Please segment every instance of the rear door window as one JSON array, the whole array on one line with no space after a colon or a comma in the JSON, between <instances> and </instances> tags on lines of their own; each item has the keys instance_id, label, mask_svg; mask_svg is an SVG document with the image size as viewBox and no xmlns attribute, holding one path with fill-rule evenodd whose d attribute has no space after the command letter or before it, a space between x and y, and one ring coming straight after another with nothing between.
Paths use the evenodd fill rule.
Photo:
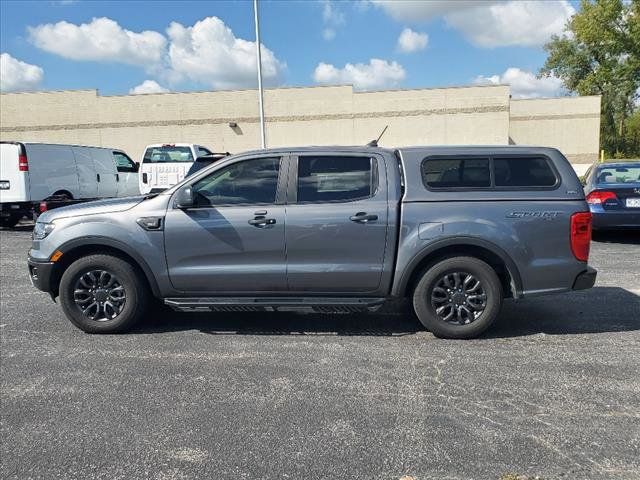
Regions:
<instances>
[{"instance_id":1,"label":"rear door window","mask_svg":"<svg viewBox=\"0 0 640 480\"><path fill-rule=\"evenodd\" d=\"M547 159L543 157L515 157L511 158L499 157L493 159L494 167L495 183L496 187L553 187L557 182L557 178Z\"/></svg>"},{"instance_id":2,"label":"rear door window","mask_svg":"<svg viewBox=\"0 0 640 480\"><path fill-rule=\"evenodd\" d=\"M375 173L374 160L369 157L345 156L300 156L298 160L298 174L297 197L298 203L346 202L369 197L374 194L377 184L377 179Z\"/></svg>"},{"instance_id":3,"label":"rear door window","mask_svg":"<svg viewBox=\"0 0 640 480\"><path fill-rule=\"evenodd\" d=\"M194 161L191 148L187 146L183 146L163 145L164 146L152 147L148 147L143 158L143 163L160 163L183 162L192 162Z\"/></svg>"},{"instance_id":4,"label":"rear door window","mask_svg":"<svg viewBox=\"0 0 640 480\"><path fill-rule=\"evenodd\" d=\"M422 163L421 172L424 185L428 188L486 188L491 186L490 163L489 158L435 158L425 159Z\"/></svg>"}]
</instances>

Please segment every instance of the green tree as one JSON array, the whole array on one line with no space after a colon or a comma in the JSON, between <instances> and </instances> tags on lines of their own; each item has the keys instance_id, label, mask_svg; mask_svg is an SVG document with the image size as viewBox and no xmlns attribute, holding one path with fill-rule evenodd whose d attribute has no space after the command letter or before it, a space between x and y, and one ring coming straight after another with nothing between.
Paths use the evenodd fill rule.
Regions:
<instances>
[{"instance_id":1,"label":"green tree","mask_svg":"<svg viewBox=\"0 0 640 480\"><path fill-rule=\"evenodd\" d=\"M545 76L558 76L568 90L583 95L602 95L601 145L609 157L640 156L640 125L638 121L640 82L640 0L582 0L580 11L570 19L562 36L554 36L544 47L549 56L539 74Z\"/></svg>"}]
</instances>

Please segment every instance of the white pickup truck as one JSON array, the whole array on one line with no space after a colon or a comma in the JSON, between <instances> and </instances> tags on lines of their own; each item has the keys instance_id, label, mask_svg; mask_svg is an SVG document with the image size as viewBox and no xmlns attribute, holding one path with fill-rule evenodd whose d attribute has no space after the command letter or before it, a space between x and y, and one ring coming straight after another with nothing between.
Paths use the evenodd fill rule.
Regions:
<instances>
[{"instance_id":1,"label":"white pickup truck","mask_svg":"<svg viewBox=\"0 0 640 480\"><path fill-rule=\"evenodd\" d=\"M177 184L185 178L194 161L198 158L213 153L210 149L200 145L184 143L173 143L171 144L152 144L147 146L141 160L141 166L139 180L139 189L141 194L157 193Z\"/></svg>"}]
</instances>

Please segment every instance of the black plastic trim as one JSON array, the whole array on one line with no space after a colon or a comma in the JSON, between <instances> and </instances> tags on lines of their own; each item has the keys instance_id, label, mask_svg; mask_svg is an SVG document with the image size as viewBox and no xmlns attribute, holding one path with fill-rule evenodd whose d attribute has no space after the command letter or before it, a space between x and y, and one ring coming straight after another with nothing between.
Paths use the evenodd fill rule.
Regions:
<instances>
[{"instance_id":1,"label":"black plastic trim","mask_svg":"<svg viewBox=\"0 0 640 480\"><path fill-rule=\"evenodd\" d=\"M516 264L505 251L493 243L474 237L453 237L434 242L414 256L403 272L397 284L393 286L393 294L403 296L416 269L422 261L428 256L448 247L481 247L491 252L500 258L505 264L508 272L513 282L515 289L514 296L518 299L522 294L523 290L523 286L520 274Z\"/></svg>"},{"instance_id":2,"label":"black plastic trim","mask_svg":"<svg viewBox=\"0 0 640 480\"><path fill-rule=\"evenodd\" d=\"M597 272L594 268L588 266L586 271L584 271L577 275L572 288L574 290L583 290L592 288L596 282Z\"/></svg>"},{"instance_id":3,"label":"black plastic trim","mask_svg":"<svg viewBox=\"0 0 640 480\"><path fill-rule=\"evenodd\" d=\"M154 296L161 298L162 296L153 272L144 259L133 249L126 244L122 242L105 237L91 236L87 236L81 238L75 239L65 243L58 248L63 254L67 253L75 248L87 246L100 245L110 247L125 253L134 259L145 275L148 281Z\"/></svg>"},{"instance_id":4,"label":"black plastic trim","mask_svg":"<svg viewBox=\"0 0 640 480\"><path fill-rule=\"evenodd\" d=\"M27 262L28 266L29 274L32 284L41 291L53 294L52 284L52 280L55 264L54 262L44 261L39 261L29 257L28 258Z\"/></svg>"}]
</instances>

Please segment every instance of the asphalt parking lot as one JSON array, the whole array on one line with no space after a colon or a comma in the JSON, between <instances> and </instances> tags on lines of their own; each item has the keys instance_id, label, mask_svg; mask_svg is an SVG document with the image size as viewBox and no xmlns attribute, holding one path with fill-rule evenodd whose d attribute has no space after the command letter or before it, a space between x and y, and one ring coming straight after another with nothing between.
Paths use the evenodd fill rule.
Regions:
<instances>
[{"instance_id":1,"label":"asphalt parking lot","mask_svg":"<svg viewBox=\"0 0 640 480\"><path fill-rule=\"evenodd\" d=\"M335 316L288 314L183 314L156 312L130 335L91 336L74 329L47 295L31 288L24 265L31 233L28 226L14 231L0 231L1 439L1 478L82 479L207 479L332 478L498 479L510 474L547 479L640 479L640 235L604 235L592 244L591 264L599 270L597 286L589 291L506 303L497 325L483 338L470 341L446 341L433 338L409 313Z\"/></svg>"}]
</instances>

